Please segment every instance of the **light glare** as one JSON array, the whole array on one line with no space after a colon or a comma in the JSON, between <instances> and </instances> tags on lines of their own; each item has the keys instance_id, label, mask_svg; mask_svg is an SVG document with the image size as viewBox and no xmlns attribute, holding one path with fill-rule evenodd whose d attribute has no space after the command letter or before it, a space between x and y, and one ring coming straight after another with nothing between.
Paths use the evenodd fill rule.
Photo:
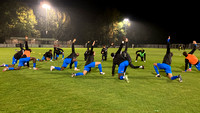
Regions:
<instances>
[{"instance_id":1,"label":"light glare","mask_svg":"<svg viewBox=\"0 0 200 113\"><path fill-rule=\"evenodd\" d=\"M42 8L49 9L50 9L50 5L46 4L44 4L43 3Z\"/></svg>"}]
</instances>

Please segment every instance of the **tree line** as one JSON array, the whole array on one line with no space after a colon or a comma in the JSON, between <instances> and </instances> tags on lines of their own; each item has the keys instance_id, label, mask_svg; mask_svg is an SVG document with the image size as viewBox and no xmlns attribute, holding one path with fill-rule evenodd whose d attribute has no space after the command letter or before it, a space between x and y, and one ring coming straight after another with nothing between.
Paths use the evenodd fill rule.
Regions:
<instances>
[{"instance_id":1,"label":"tree line","mask_svg":"<svg viewBox=\"0 0 200 113\"><path fill-rule=\"evenodd\" d=\"M110 9L106 10L102 13L98 14L95 18L95 20L91 23L86 24L82 30L77 28L77 25L74 25L72 21L73 21L69 11L65 8L60 8L42 9L41 7L33 8L26 4L16 0L8 1L0 4L0 16L1 14L0 22L0 42L2 43L10 37L22 37L26 36L38 38L55 38L59 40L68 40L74 37L80 38L80 44L84 44L88 40L97 40L101 44L106 44L117 41L121 37L125 35L125 32L120 12L115 9Z\"/></svg>"}]
</instances>

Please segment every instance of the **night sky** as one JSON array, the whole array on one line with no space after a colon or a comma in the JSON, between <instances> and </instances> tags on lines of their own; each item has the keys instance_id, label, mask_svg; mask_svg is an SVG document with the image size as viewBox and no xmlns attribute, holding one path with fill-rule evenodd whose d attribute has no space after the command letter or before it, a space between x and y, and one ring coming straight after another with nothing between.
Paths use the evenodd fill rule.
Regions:
<instances>
[{"instance_id":1,"label":"night sky","mask_svg":"<svg viewBox=\"0 0 200 113\"><path fill-rule=\"evenodd\" d=\"M92 23L96 16L101 13L107 9L111 9L113 8L119 10L124 18L129 18L133 23L136 22L146 26L150 28L156 28L153 33L157 30L157 32L163 31L162 35L162 39L157 38L157 39L152 40L151 37L146 39L145 42L156 43L165 43L165 39L163 37L170 35L174 43L190 43L194 40L200 41L199 34L199 20L200 20L198 7L198 3L185 1L177 2L168 0L166 1L144 1L124 0L120 1L114 0L48 0L52 6L57 7L63 8L67 8L72 15L72 19L75 23L79 23L75 26L80 27L85 25L83 23L87 24L88 23ZM18 0L27 3L30 5L35 5L44 0ZM142 31L143 27L142 26L138 32L145 33L146 33ZM138 29L135 26L134 29ZM127 37L130 38L132 37Z\"/></svg>"},{"instance_id":2,"label":"night sky","mask_svg":"<svg viewBox=\"0 0 200 113\"><path fill-rule=\"evenodd\" d=\"M163 29L166 35L170 35L172 37L172 41L174 41L174 43L189 43L193 41L191 40L195 40L200 41L199 35L199 29L198 27L200 18L198 14L199 14L197 3L193 2L184 1L178 2L168 0L166 1L159 1L161 2L155 1L144 1L124 0L120 1L112 0L56 0L58 5L59 4L63 6L77 8L75 9L81 10L90 14L93 16L102 11L108 8L115 8L119 10L121 12L122 16L126 17L133 21L138 21L155 25L156 26L160 29Z\"/></svg>"}]
</instances>

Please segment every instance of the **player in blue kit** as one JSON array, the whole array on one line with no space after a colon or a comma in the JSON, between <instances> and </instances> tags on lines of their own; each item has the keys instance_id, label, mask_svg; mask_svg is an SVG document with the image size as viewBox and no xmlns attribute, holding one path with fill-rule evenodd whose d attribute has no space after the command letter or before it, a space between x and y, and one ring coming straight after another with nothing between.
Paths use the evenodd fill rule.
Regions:
<instances>
[{"instance_id":1,"label":"player in blue kit","mask_svg":"<svg viewBox=\"0 0 200 113\"><path fill-rule=\"evenodd\" d=\"M34 57L30 57L31 53L31 51L33 50L29 49L28 44L28 38L26 35L25 40L26 38L25 44L25 48L27 49L24 50L22 55L21 56L19 60L19 63L17 68L11 67L7 67L3 69L3 72L9 70L20 70L23 65L24 67L26 62L27 64L29 61L33 61L33 68L34 70L38 70L38 68L36 68L36 58Z\"/></svg>"},{"instance_id":2,"label":"player in blue kit","mask_svg":"<svg viewBox=\"0 0 200 113\"><path fill-rule=\"evenodd\" d=\"M18 53L15 53L12 59L12 64L11 65L3 63L4 64L0 65L0 67L14 67L15 65L22 56L24 54L25 50L26 50L30 49L28 48L28 44L27 40L28 42L28 38L29 37L25 36L25 49L23 48L21 42L20 45L20 49L22 50L18 51L16 52Z\"/></svg>"},{"instance_id":3,"label":"player in blue kit","mask_svg":"<svg viewBox=\"0 0 200 113\"><path fill-rule=\"evenodd\" d=\"M123 47L124 43L124 42L123 40L117 52L115 53L111 53L111 55L113 58L112 74L113 77L115 73L115 68L117 64L118 66L118 79L123 80L124 80L129 83L128 77L129 76L125 75L126 68L128 67L129 63L129 61L120 53L122 53L121 51ZM127 42L128 41L127 37L125 41Z\"/></svg>"},{"instance_id":4,"label":"player in blue kit","mask_svg":"<svg viewBox=\"0 0 200 113\"><path fill-rule=\"evenodd\" d=\"M72 43L72 52L69 56L64 59L63 64L61 67L57 67L53 66L50 67L50 71L52 71L54 69L61 71L65 69L68 65L69 63L70 65L70 70L72 67L73 62L75 65L75 69L73 70L77 71L80 69L77 68L78 62L76 58L79 56L79 53L76 53L74 48L74 44L76 41L76 39L74 39Z\"/></svg>"},{"instance_id":5,"label":"player in blue kit","mask_svg":"<svg viewBox=\"0 0 200 113\"><path fill-rule=\"evenodd\" d=\"M156 77L160 77L160 75L158 69L159 68L160 69L164 69L169 79L174 80L178 78L180 83L181 81L182 83L182 79L181 75L173 76L172 74L171 65L173 53L171 52L170 51L170 37L169 35L167 42L167 51L165 55L162 63L156 63L152 64L154 65L154 68L157 74Z\"/></svg>"},{"instance_id":6,"label":"player in blue kit","mask_svg":"<svg viewBox=\"0 0 200 113\"><path fill-rule=\"evenodd\" d=\"M54 58L56 61L61 53L62 55L62 59L64 59L64 50L60 48L56 47L54 47Z\"/></svg>"},{"instance_id":7,"label":"player in blue kit","mask_svg":"<svg viewBox=\"0 0 200 113\"><path fill-rule=\"evenodd\" d=\"M98 66L100 73L100 74L104 75L105 74L102 70L102 67L101 62L94 62L95 51L94 53L93 48L95 44L95 40L92 45L91 50L89 50L89 53L84 67L84 71L79 73L74 73L73 72L72 77L77 76L82 76L87 74L87 72L88 72L92 69L90 68L95 68L93 67Z\"/></svg>"}]
</instances>

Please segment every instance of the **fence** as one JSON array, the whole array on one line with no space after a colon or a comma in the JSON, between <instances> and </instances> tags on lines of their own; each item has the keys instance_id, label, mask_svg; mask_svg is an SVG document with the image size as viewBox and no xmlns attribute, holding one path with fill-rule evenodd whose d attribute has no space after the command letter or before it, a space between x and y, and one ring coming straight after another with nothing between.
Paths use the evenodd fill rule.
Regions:
<instances>
[{"instance_id":1,"label":"fence","mask_svg":"<svg viewBox=\"0 0 200 113\"><path fill-rule=\"evenodd\" d=\"M29 44L27 45L31 48L39 48L37 47L46 48L53 48L54 46L54 45L40 44ZM0 44L0 47L3 48L10 48L19 47L18 44ZM59 47L64 48L69 48L72 46L68 45L59 45ZM84 45L75 45L76 48L84 48Z\"/></svg>"},{"instance_id":2,"label":"fence","mask_svg":"<svg viewBox=\"0 0 200 113\"><path fill-rule=\"evenodd\" d=\"M167 45L165 44L132 44L132 48L166 48ZM184 49L184 48L187 49L191 49L193 47L192 44L185 44L187 45L181 44L171 44L170 48L171 46L171 48ZM32 48L36 48L40 47L43 48L52 48L55 46L51 44L52 45L48 44L29 44L29 47ZM0 44L0 47L2 48L11 47L9 48L14 47L19 47L19 44ZM59 45L59 47L66 48L70 48L71 46L70 44L66 44L64 45ZM83 48L86 46L82 45L75 45L76 48ZM199 42L197 48L199 48L200 47L200 43ZM99 46L96 47L102 48L103 47L99 45ZM117 48L120 46L115 46L115 48Z\"/></svg>"},{"instance_id":3,"label":"fence","mask_svg":"<svg viewBox=\"0 0 200 113\"><path fill-rule=\"evenodd\" d=\"M165 48L168 46L165 44L132 44L132 48ZM191 49L193 47L191 43L189 44L172 44L171 43L170 48L176 48L179 49L177 48L182 49ZM197 47L199 48L200 44L199 42Z\"/></svg>"}]
</instances>

